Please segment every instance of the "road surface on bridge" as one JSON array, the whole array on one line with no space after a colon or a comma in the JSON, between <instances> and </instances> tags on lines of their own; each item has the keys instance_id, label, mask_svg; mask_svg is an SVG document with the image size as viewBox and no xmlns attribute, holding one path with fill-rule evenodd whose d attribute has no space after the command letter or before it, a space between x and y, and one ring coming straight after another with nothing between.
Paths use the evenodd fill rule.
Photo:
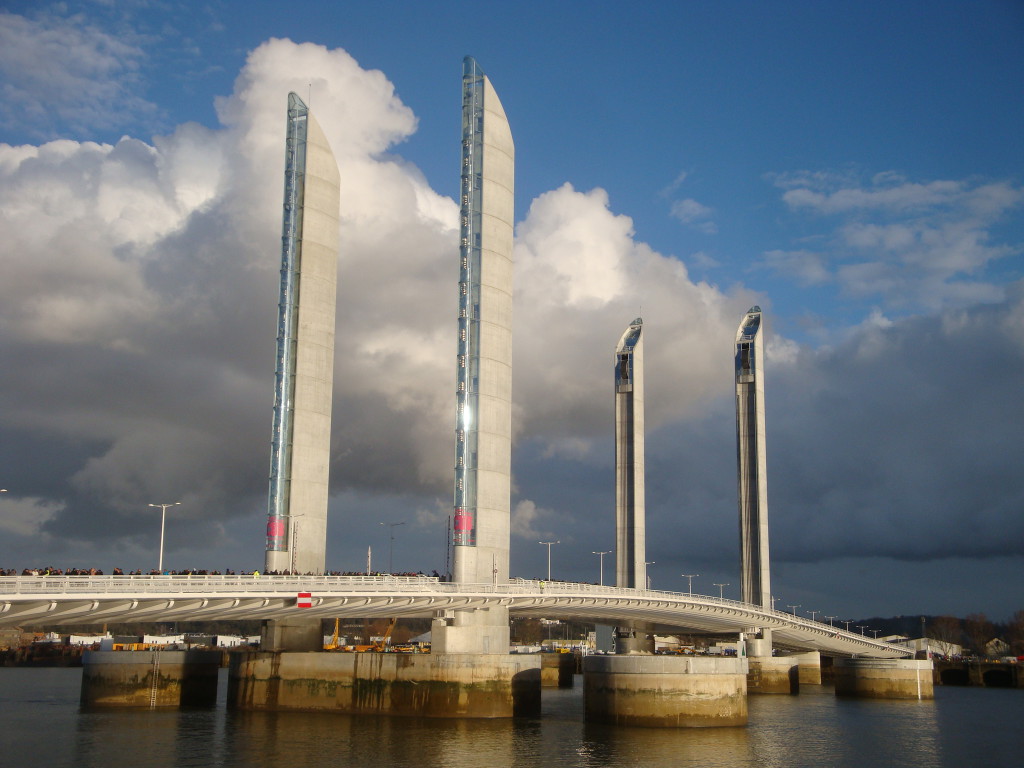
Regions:
<instances>
[{"instance_id":1,"label":"road surface on bridge","mask_svg":"<svg viewBox=\"0 0 1024 768\"><path fill-rule=\"evenodd\" d=\"M456 584L431 577L377 576L190 576L30 576L0 577L0 627L79 625L126 622L277 619L299 615L314 618L432 617L459 610L505 605L512 616L570 620L608 624L650 622L659 632L738 633L757 626L771 629L776 646L800 650L818 650L828 655L903 658L912 656L911 650L791 614L726 599L686 593L621 588L589 584L515 579L492 584ZM309 608L299 607L298 593L310 593Z\"/></svg>"}]
</instances>

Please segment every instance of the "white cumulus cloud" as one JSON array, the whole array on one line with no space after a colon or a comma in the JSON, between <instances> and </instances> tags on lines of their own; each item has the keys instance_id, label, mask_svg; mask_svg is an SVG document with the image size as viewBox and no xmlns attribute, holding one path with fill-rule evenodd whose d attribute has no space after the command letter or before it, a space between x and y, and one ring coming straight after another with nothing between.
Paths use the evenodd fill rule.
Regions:
<instances>
[{"instance_id":1,"label":"white cumulus cloud","mask_svg":"<svg viewBox=\"0 0 1024 768\"><path fill-rule=\"evenodd\" d=\"M32 18L0 11L0 74L3 78L0 120L6 126L26 127L42 135L49 133L56 124L68 124L80 130L111 128L120 124L119 111L136 115L156 115L157 108L142 96L138 75L139 63L145 56L141 45L83 22L81 17L63 17L42 12Z\"/></svg>"}]
</instances>

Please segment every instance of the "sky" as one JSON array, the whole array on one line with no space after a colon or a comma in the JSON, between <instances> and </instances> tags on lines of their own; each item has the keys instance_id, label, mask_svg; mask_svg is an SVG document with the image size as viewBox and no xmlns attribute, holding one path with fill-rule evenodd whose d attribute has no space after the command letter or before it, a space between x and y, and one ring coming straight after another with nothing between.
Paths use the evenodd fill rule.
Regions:
<instances>
[{"instance_id":1,"label":"sky","mask_svg":"<svg viewBox=\"0 0 1024 768\"><path fill-rule=\"evenodd\" d=\"M262 568L273 386L287 93L307 98L338 159L342 181L328 569L364 570L369 549L376 569L444 571L452 493L458 264L457 223L462 57L476 57L502 100L516 142L512 575L545 578L550 540L553 579L598 581L599 552L614 549L613 352L621 333L637 315L645 320L647 569L654 588L697 592L740 597L732 349L736 329L750 305L764 309L770 546L776 607L842 618L983 612L998 622L1024 607L1024 467L1018 432L1024 423L1024 141L1024 6L1015 0L761 3L421 2L190 3L173 0L4 1L0 16L0 488L0 567L153 568L158 557L160 513L149 504L181 501L166 513L166 568Z\"/></svg>"}]
</instances>

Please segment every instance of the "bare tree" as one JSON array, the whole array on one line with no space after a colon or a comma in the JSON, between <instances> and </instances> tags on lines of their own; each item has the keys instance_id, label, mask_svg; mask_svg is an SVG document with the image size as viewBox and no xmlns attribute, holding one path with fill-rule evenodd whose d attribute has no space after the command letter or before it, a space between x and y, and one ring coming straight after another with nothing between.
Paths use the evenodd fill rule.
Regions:
<instances>
[{"instance_id":1,"label":"bare tree","mask_svg":"<svg viewBox=\"0 0 1024 768\"><path fill-rule=\"evenodd\" d=\"M1009 622L1008 629L1007 639L1011 645L1012 652L1016 655L1020 655L1024 654L1024 610L1019 610L1014 613Z\"/></svg>"},{"instance_id":2,"label":"bare tree","mask_svg":"<svg viewBox=\"0 0 1024 768\"><path fill-rule=\"evenodd\" d=\"M958 652L958 646L962 645L962 631L960 619L950 616L941 616L934 619L928 630L928 636L935 641L937 650L944 656L952 656Z\"/></svg>"},{"instance_id":3,"label":"bare tree","mask_svg":"<svg viewBox=\"0 0 1024 768\"><path fill-rule=\"evenodd\" d=\"M520 619L513 624L513 633L515 637L520 643L528 645L539 645L544 637L544 632L541 624L539 620L535 618Z\"/></svg>"},{"instance_id":4,"label":"bare tree","mask_svg":"<svg viewBox=\"0 0 1024 768\"><path fill-rule=\"evenodd\" d=\"M986 656L986 645L994 636L995 631L993 625L987 618L984 613L972 613L965 617L965 630L972 647L979 656Z\"/></svg>"}]
</instances>

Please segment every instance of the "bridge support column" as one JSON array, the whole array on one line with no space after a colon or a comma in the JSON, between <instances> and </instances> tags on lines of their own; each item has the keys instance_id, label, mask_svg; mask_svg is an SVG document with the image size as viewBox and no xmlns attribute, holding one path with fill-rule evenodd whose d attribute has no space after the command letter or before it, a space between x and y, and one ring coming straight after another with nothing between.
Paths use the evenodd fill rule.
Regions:
<instances>
[{"instance_id":1,"label":"bridge support column","mask_svg":"<svg viewBox=\"0 0 1024 768\"><path fill-rule=\"evenodd\" d=\"M454 611L448 615L433 619L431 629L431 648L433 654L462 653L485 654L507 654L510 644L510 634L508 609L501 607L496 608Z\"/></svg>"},{"instance_id":2,"label":"bridge support column","mask_svg":"<svg viewBox=\"0 0 1024 768\"><path fill-rule=\"evenodd\" d=\"M541 681L542 687L572 688L576 669L576 656L572 653L546 653L540 654L541 662Z\"/></svg>"},{"instance_id":3,"label":"bridge support column","mask_svg":"<svg viewBox=\"0 0 1024 768\"><path fill-rule=\"evenodd\" d=\"M636 622L630 625L614 627L615 654L654 654L655 644L653 630L647 623Z\"/></svg>"},{"instance_id":4,"label":"bridge support column","mask_svg":"<svg viewBox=\"0 0 1024 768\"><path fill-rule=\"evenodd\" d=\"M80 702L83 707L155 708L189 706L214 706L216 699L218 674L223 652L216 650L153 650L144 651L86 651L83 655L83 676Z\"/></svg>"},{"instance_id":5,"label":"bridge support column","mask_svg":"<svg viewBox=\"0 0 1024 768\"><path fill-rule=\"evenodd\" d=\"M540 701L540 659L535 655L487 654L311 653L250 651L232 654L229 676L228 706L246 710L295 711L328 711L346 714L369 714L453 718L499 718L538 714Z\"/></svg>"},{"instance_id":6,"label":"bridge support column","mask_svg":"<svg viewBox=\"0 0 1024 768\"><path fill-rule=\"evenodd\" d=\"M270 651L319 651L323 649L323 638L322 623L321 619L299 618L266 620L262 623L260 649Z\"/></svg>"},{"instance_id":7,"label":"bridge support column","mask_svg":"<svg viewBox=\"0 0 1024 768\"><path fill-rule=\"evenodd\" d=\"M822 685L821 658L819 651L810 651L805 653L793 654L790 658L794 659L798 665L800 685Z\"/></svg>"},{"instance_id":8,"label":"bridge support column","mask_svg":"<svg viewBox=\"0 0 1024 768\"><path fill-rule=\"evenodd\" d=\"M835 695L864 698L901 699L934 699L933 678L933 663L929 660L850 658L839 658L834 661Z\"/></svg>"},{"instance_id":9,"label":"bridge support column","mask_svg":"<svg viewBox=\"0 0 1024 768\"><path fill-rule=\"evenodd\" d=\"M793 657L748 656L747 691L751 694L799 694L800 682L798 661Z\"/></svg>"},{"instance_id":10,"label":"bridge support column","mask_svg":"<svg viewBox=\"0 0 1024 768\"><path fill-rule=\"evenodd\" d=\"M747 724L746 674L747 663L745 658L726 658L628 655L591 655L583 660L585 717L587 721L631 726L676 727L738 726Z\"/></svg>"}]
</instances>

